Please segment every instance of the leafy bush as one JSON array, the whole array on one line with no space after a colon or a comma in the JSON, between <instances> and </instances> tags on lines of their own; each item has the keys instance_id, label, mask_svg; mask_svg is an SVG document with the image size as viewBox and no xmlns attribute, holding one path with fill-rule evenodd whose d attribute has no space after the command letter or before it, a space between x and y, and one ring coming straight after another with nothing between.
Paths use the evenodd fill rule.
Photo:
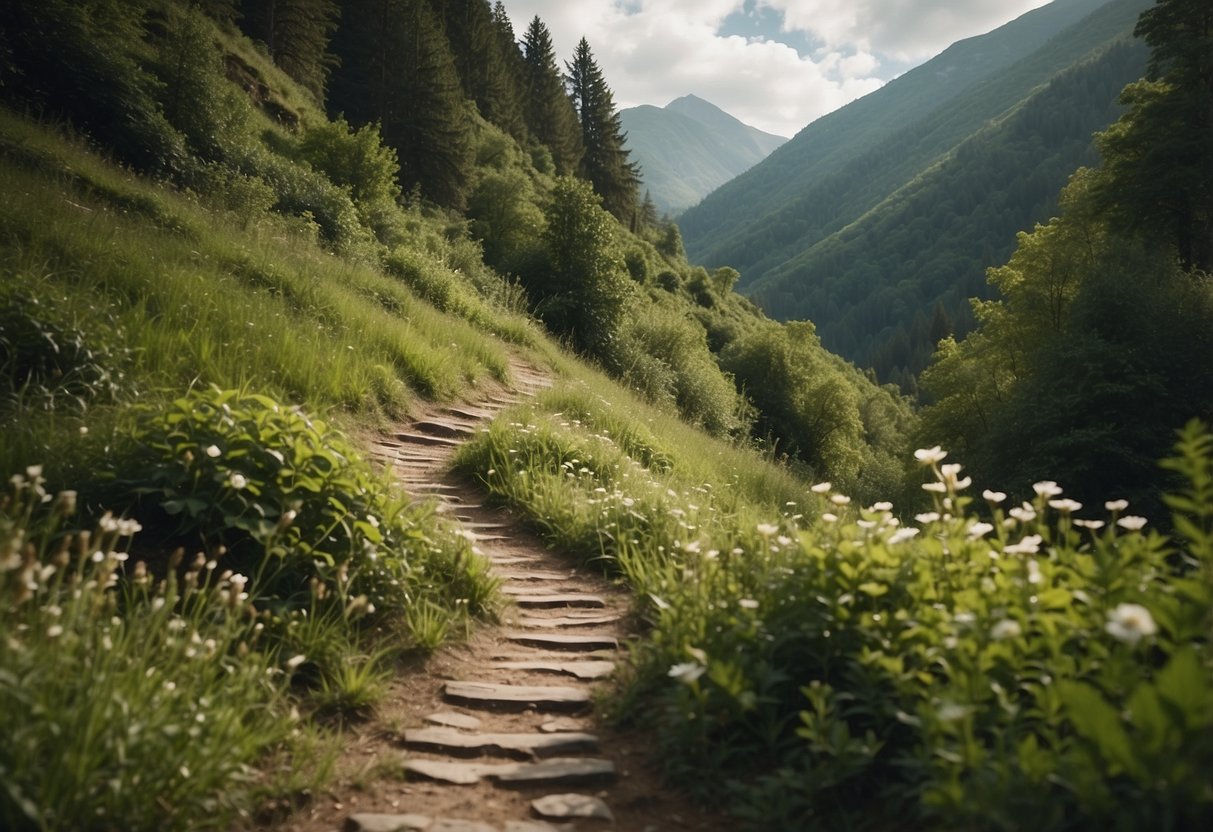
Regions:
<instances>
[{"instance_id":1,"label":"leafy bush","mask_svg":"<svg viewBox=\"0 0 1213 832\"><path fill-rule=\"evenodd\" d=\"M165 408L144 409L135 430L136 450L122 463L118 480L144 525L169 540L214 551L225 546L231 567L251 576L259 591L280 606L299 608L312 604L318 582L336 604L348 595L363 596L380 621L399 621L412 604L429 599L453 611L465 607L472 615L484 611L492 590L481 561L472 557L467 540L437 526L432 509L393 494L387 482L370 471L339 433L295 408L285 407L266 397L232 391L194 391Z\"/></svg>"}]
</instances>

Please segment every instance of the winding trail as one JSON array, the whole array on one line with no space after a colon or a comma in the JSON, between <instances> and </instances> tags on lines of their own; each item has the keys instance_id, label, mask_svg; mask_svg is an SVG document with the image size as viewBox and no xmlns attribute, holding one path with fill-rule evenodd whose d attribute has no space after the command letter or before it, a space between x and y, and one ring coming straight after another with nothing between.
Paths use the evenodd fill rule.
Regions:
<instances>
[{"instance_id":1,"label":"winding trail","mask_svg":"<svg viewBox=\"0 0 1213 832\"><path fill-rule=\"evenodd\" d=\"M487 506L482 491L449 471L455 450L500 412L551 385L551 377L516 360L511 363L512 387L487 390L469 404L430 407L406 428L374 440L373 453L411 494L436 498L440 510L459 522L480 556L488 558L509 602L500 625L478 627L463 640L400 674L371 722L350 728L336 786L288 819L281 828L299 832L342 829L352 832L538 832L542 830L722 830L732 828L724 819L703 814L678 794L665 791L649 761L646 739L597 725L592 714L595 686L611 675L628 631L629 596L625 589L591 573L572 568L569 561L547 548L506 510Z\"/></svg>"}]
</instances>

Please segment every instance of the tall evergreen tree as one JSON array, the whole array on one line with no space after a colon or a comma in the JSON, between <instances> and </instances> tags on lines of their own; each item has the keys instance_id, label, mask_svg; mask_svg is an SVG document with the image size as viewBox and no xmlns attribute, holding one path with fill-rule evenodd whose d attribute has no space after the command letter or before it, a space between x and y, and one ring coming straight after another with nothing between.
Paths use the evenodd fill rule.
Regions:
<instances>
[{"instance_id":1,"label":"tall evergreen tree","mask_svg":"<svg viewBox=\"0 0 1213 832\"><path fill-rule=\"evenodd\" d=\"M524 88L525 114L527 126L534 137L549 148L558 174L570 175L577 171L583 154L577 112L565 89L556 61L549 31L537 15L527 29L524 39L524 59L525 67Z\"/></svg>"},{"instance_id":2,"label":"tall evergreen tree","mask_svg":"<svg viewBox=\"0 0 1213 832\"><path fill-rule=\"evenodd\" d=\"M440 12L465 97L475 102L481 115L513 136L521 138L526 133L521 113L521 96L516 75L507 64L507 56L488 0L433 0L434 8ZM508 45L514 52L518 51L511 40Z\"/></svg>"},{"instance_id":3,"label":"tall evergreen tree","mask_svg":"<svg viewBox=\"0 0 1213 832\"><path fill-rule=\"evenodd\" d=\"M319 101L324 102L326 83L336 61L330 49L330 41L340 19L341 10L336 0L243 0L241 27L249 36L264 42L276 64L295 80L313 93Z\"/></svg>"},{"instance_id":4,"label":"tall evergreen tree","mask_svg":"<svg viewBox=\"0 0 1213 832\"><path fill-rule=\"evenodd\" d=\"M640 179L638 166L630 160L620 116L614 105L613 95L594 59L588 41L583 37L577 46L573 61L567 65L571 96L579 115L582 140L585 150L579 171L582 176L591 182L596 192L602 197L604 206L609 212L626 224L634 227L638 208L637 199Z\"/></svg>"},{"instance_id":5,"label":"tall evergreen tree","mask_svg":"<svg viewBox=\"0 0 1213 832\"><path fill-rule=\"evenodd\" d=\"M329 108L332 113L343 112L354 126L378 121L385 142L397 150L400 167L400 183L405 190L419 189L425 197L447 207L464 208L473 164L471 122L451 52L429 0L345 0L342 21L334 41L341 64L333 77Z\"/></svg>"},{"instance_id":6,"label":"tall evergreen tree","mask_svg":"<svg viewBox=\"0 0 1213 832\"><path fill-rule=\"evenodd\" d=\"M1175 246L1180 262L1187 268L1213 271L1213 5L1207 0L1160 0L1140 16L1135 32L1151 46L1150 78L1126 87L1121 100L1130 110L1099 139L1106 176L1102 190L1103 201L1121 225L1132 231L1158 236Z\"/></svg>"}]
</instances>

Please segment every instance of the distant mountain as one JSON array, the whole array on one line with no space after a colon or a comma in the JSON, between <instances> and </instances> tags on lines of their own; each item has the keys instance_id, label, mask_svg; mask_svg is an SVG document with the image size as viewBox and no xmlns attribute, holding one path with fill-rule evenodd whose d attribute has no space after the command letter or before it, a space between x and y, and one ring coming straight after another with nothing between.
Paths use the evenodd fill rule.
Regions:
<instances>
[{"instance_id":1,"label":"distant mountain","mask_svg":"<svg viewBox=\"0 0 1213 832\"><path fill-rule=\"evenodd\" d=\"M984 267L1004 261L1014 245L1016 232L1048 218L1055 209L1057 192L1076 166L1094 161L1089 134L1107 125L1117 114L1114 100L1122 84L1143 74L1145 52L1125 46L1138 16L1151 0L1057 0L988 34L960 42L885 87L809 125L759 165L717 190L678 220L691 260L708 266L731 265L741 271L740 288L757 299L775 318L812 318L826 346L863 366L877 365L882 380L896 379L908 388L930 352L932 332L966 328L967 296L984 293ZM1071 70L1093 63L1077 82L1053 84ZM1118 42L1126 51L1109 51Z\"/></svg>"},{"instance_id":2,"label":"distant mountain","mask_svg":"<svg viewBox=\"0 0 1213 832\"><path fill-rule=\"evenodd\" d=\"M675 214L697 203L711 191L757 164L787 140L745 124L709 102L691 94L673 101L663 108L648 105L621 110L620 114L633 160L641 166L643 182L661 213Z\"/></svg>"}]
</instances>

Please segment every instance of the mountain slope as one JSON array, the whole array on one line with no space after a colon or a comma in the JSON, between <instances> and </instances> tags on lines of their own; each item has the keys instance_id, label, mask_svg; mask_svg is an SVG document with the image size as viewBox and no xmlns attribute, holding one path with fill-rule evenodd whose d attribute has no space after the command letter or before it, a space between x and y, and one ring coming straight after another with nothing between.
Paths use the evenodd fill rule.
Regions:
<instances>
[{"instance_id":1,"label":"mountain slope","mask_svg":"<svg viewBox=\"0 0 1213 832\"><path fill-rule=\"evenodd\" d=\"M1018 104L1035 88L1083 57L1129 31L1148 0L1057 0L990 33L954 44L940 55L870 95L816 121L756 167L719 189L679 219L690 258L708 265L730 264L742 272L742 288L852 221L919 174L972 133Z\"/></svg>"},{"instance_id":2,"label":"mountain slope","mask_svg":"<svg viewBox=\"0 0 1213 832\"><path fill-rule=\"evenodd\" d=\"M632 156L641 166L643 181L660 212L674 214L695 204L713 190L761 161L787 140L745 124L706 101L689 94L662 108L646 105L620 111Z\"/></svg>"},{"instance_id":3,"label":"mountain slope","mask_svg":"<svg viewBox=\"0 0 1213 832\"><path fill-rule=\"evenodd\" d=\"M1055 211L1057 192L1077 166L1097 163L1091 133L1107 126L1120 112L1115 98L1124 85L1142 76L1148 54L1143 44L1125 39L1083 64L1061 74L1006 116L964 141L954 151L851 224L770 271L750 287L750 293L766 308L778 311L782 317L815 320L824 345L863 366L874 368L881 379L913 390L915 376L926 366L938 338L949 332L963 334L973 326L968 297L988 295L985 268L1004 262L1015 246L1016 232L1047 220Z\"/></svg>"}]
</instances>

